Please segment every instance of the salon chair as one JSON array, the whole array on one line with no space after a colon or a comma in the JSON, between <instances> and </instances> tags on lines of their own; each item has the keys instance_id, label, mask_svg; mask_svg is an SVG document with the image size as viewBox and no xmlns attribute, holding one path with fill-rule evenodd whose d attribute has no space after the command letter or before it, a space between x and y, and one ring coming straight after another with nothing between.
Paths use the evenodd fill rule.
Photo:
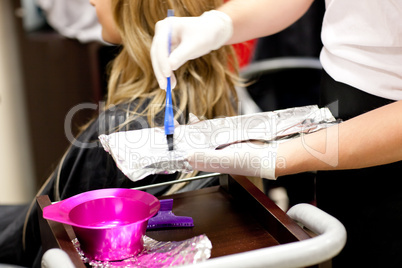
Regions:
<instances>
[{"instance_id":1,"label":"salon chair","mask_svg":"<svg viewBox=\"0 0 402 268\"><path fill-rule=\"evenodd\" d=\"M286 106L286 104L278 104L278 97L272 88L264 88L267 78L277 77L285 74L290 71L297 71L307 74L303 79L311 84L302 87L315 87L318 85L322 68L321 64L318 58L308 57L281 57L262 60L253 62L240 70L240 77L246 81L247 87L236 87L240 105L240 114L247 114L293 107L297 106L313 104L312 101L318 101L318 93L314 92L315 96L311 96L308 100L304 100L298 105L288 104L291 106ZM289 85L285 83L294 80L294 77L286 77L287 81L283 81L283 83L275 89L285 93L290 90ZM309 92L300 92L306 95L310 92L317 89L308 89ZM302 85L303 81L294 81L295 84Z\"/></svg>"},{"instance_id":2,"label":"salon chair","mask_svg":"<svg viewBox=\"0 0 402 268\"><path fill-rule=\"evenodd\" d=\"M244 78L251 78L257 75L261 75L269 73L272 73L288 69L316 69L321 70L322 68L321 64L318 58L310 57L280 57L278 58L274 58L257 61L253 62L241 70L241 76Z\"/></svg>"},{"instance_id":3,"label":"salon chair","mask_svg":"<svg viewBox=\"0 0 402 268\"><path fill-rule=\"evenodd\" d=\"M278 268L305 267L318 264L328 260L337 255L342 249L346 242L346 231L343 225L338 220L314 206L307 204L298 204L290 209L287 213L289 217L317 235L313 238L296 242L274 246L266 248L210 259L204 262L181 267L201 268L206 267L210 268L215 267L230 267L234 268L253 267ZM53 248L45 252L42 259L42 268L71 268L75 267L65 252L60 249Z\"/></svg>"}]
</instances>

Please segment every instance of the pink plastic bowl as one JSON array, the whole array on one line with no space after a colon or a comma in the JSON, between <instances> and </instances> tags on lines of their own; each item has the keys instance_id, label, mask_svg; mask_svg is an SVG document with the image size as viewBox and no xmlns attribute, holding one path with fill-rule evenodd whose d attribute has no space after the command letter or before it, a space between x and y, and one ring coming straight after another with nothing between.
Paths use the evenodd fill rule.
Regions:
<instances>
[{"instance_id":1,"label":"pink plastic bowl","mask_svg":"<svg viewBox=\"0 0 402 268\"><path fill-rule=\"evenodd\" d=\"M152 195L141 191L129 189L119 189L105 189L86 192L72 197L51 205L44 208L43 217L47 219L71 225L72 226L79 241L82 249L87 257L94 260L109 261L126 259L139 253L143 248L143 235L145 234L148 220L158 212L160 207L160 203L158 199Z\"/></svg>"}]
</instances>

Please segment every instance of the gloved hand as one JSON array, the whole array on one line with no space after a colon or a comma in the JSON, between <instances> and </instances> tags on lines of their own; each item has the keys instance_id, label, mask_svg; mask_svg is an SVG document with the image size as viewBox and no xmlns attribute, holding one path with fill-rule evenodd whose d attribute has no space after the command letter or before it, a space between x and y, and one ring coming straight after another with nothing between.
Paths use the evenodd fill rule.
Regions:
<instances>
[{"instance_id":1,"label":"gloved hand","mask_svg":"<svg viewBox=\"0 0 402 268\"><path fill-rule=\"evenodd\" d=\"M240 175L247 176L264 178L274 180L276 179L275 174L277 151L277 144L256 144L248 142L241 143L237 143L220 150L205 149L201 150L196 150L189 152L187 159L190 165L196 170L208 172L215 172Z\"/></svg>"},{"instance_id":2,"label":"gloved hand","mask_svg":"<svg viewBox=\"0 0 402 268\"><path fill-rule=\"evenodd\" d=\"M166 89L166 78L172 76L172 89L176 86L176 80L174 77L173 71L178 69L182 65L189 60L195 59L221 47L229 40L233 33L233 28L231 18L223 12L211 10L198 17L170 17L158 22L155 27L155 34L151 49L151 57L154 71L161 89ZM171 30L171 46L172 50L170 56L168 49L168 37Z\"/></svg>"}]
</instances>

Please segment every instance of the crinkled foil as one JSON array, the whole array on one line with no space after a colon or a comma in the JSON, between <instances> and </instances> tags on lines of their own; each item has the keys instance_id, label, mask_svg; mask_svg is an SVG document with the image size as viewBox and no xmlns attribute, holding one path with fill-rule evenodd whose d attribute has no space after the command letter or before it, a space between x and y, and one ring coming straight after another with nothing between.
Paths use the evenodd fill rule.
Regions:
<instances>
[{"instance_id":1,"label":"crinkled foil","mask_svg":"<svg viewBox=\"0 0 402 268\"><path fill-rule=\"evenodd\" d=\"M166 136L163 128L153 128L113 133L109 135L101 135L99 138L105 150L111 154L117 165L127 177L134 181L140 180L151 174L167 174L177 172L189 172L193 170L186 160L187 152L196 149L216 149L237 142L250 140L275 141L286 139L301 133L312 133L337 122L327 108L319 108L314 105L260 113L201 121L193 124L176 126L174 133L174 151L168 151Z\"/></svg>"},{"instance_id":2,"label":"crinkled foil","mask_svg":"<svg viewBox=\"0 0 402 268\"><path fill-rule=\"evenodd\" d=\"M76 249L84 263L88 263L91 267L98 268L118 268L127 267L150 268L159 268L183 265L192 264L204 261L210 258L212 244L206 235L200 235L187 240L175 242L176 241L160 242L146 236L143 237L144 241L144 248L142 252L131 258L119 261L103 261L89 260L81 249L79 242L76 238L72 241Z\"/></svg>"}]
</instances>

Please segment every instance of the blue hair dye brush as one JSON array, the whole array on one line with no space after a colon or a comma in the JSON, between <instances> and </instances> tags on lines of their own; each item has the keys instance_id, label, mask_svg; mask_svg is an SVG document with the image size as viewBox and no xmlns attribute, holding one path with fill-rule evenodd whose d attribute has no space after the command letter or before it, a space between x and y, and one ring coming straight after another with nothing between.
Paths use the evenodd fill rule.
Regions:
<instances>
[{"instance_id":1,"label":"blue hair dye brush","mask_svg":"<svg viewBox=\"0 0 402 268\"><path fill-rule=\"evenodd\" d=\"M170 151L174 150L173 142L174 126L174 122L173 107L172 102L171 81L171 77L168 77L167 80L166 96L165 113L164 124L165 134L167 139L168 149ZM170 55L171 49L171 29L169 30L168 43L168 51ZM168 11L168 17L173 16L174 16L174 11L170 9Z\"/></svg>"}]
</instances>

